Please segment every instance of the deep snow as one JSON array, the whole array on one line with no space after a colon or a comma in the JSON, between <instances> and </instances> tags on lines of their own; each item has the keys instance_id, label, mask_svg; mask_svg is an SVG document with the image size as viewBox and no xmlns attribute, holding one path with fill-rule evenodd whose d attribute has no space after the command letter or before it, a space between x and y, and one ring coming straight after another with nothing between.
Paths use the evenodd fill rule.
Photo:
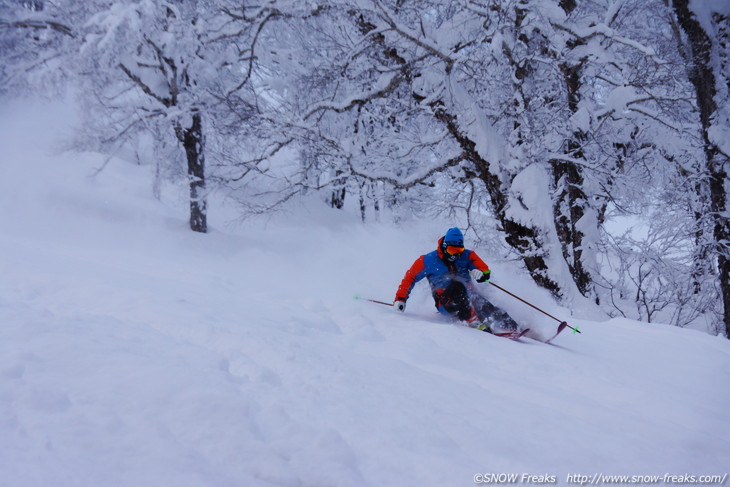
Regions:
<instances>
[{"instance_id":1,"label":"deep snow","mask_svg":"<svg viewBox=\"0 0 730 487\"><path fill-rule=\"evenodd\" d=\"M6 103L0 113L0 400L0 486L469 486L480 473L548 474L565 486L569 474L692 475L727 474L730 463L730 342L700 332L618 319L598 322L583 314L570 320L583 334L564 333L551 346L528 340L517 343L439 320L423 283L418 285L404 315L384 306L351 299L354 294L390 301L405 270L418 255L431 250L450 222L423 222L401 226L358 223L357 219L309 201L285 214L228 225L232 210L212 205L210 235L187 231L184 189L166 188L161 202L152 197L150 170L114 158L100 174L92 175L105 159L95 154L56 153L55 137L69 122L64 107ZM488 248L475 250L494 268L494 280L564 318L571 315L530 283L515 263L495 261ZM547 335L556 324L490 287L485 292L517 318Z\"/></svg>"}]
</instances>

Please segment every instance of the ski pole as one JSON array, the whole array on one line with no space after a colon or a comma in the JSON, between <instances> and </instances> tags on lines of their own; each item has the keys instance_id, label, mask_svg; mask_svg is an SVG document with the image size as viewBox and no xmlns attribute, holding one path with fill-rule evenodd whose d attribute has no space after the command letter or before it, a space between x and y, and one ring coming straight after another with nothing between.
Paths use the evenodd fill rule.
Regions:
<instances>
[{"instance_id":1,"label":"ski pole","mask_svg":"<svg viewBox=\"0 0 730 487\"><path fill-rule=\"evenodd\" d=\"M393 303L390 303L382 301L372 299L368 298L363 298L358 295L353 296L353 298L357 300L362 299L366 300L367 301L388 306L393 306Z\"/></svg>"},{"instance_id":2,"label":"ski pole","mask_svg":"<svg viewBox=\"0 0 730 487\"><path fill-rule=\"evenodd\" d=\"M570 328L574 332L581 333L580 330L569 325L566 322L555 317L543 310L509 291L490 281L488 283L506 293L522 302L548 316L549 317L562 324L564 323L566 327Z\"/></svg>"}]
</instances>

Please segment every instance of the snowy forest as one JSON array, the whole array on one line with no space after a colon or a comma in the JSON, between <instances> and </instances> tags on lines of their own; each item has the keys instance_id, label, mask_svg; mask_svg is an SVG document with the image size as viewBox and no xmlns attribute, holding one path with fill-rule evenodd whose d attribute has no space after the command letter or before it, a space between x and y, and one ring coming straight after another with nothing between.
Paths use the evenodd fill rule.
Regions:
<instances>
[{"instance_id":1,"label":"snowy forest","mask_svg":"<svg viewBox=\"0 0 730 487\"><path fill-rule=\"evenodd\" d=\"M590 302L611 316L706 329L730 337L730 181L730 2L717 0L263 0L259 2L223 0L1 0L0 5L0 97L41 94L52 99L71 95L78 98L84 122L68 145L152 167L151 192L172 181L189 189L190 229L207 232L208 199L213 193L237 202L241 218L273 212L303 196L316 195L334 208L356 212L363 221L405 222L437 215L450 217L470 239L522 264L533 280L562 303Z\"/></svg>"}]
</instances>

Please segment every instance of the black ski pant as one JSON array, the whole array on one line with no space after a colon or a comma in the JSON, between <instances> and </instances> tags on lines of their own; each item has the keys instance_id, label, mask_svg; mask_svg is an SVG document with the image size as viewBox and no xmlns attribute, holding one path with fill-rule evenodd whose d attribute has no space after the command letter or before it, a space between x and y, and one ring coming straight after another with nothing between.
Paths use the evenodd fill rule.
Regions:
<instances>
[{"instance_id":1,"label":"black ski pant","mask_svg":"<svg viewBox=\"0 0 730 487\"><path fill-rule=\"evenodd\" d=\"M467 290L463 282L456 281L452 281L444 290L440 296L434 295L437 308L440 304L449 314L456 316L459 320L466 321L472 316L472 311Z\"/></svg>"},{"instance_id":2,"label":"black ski pant","mask_svg":"<svg viewBox=\"0 0 730 487\"><path fill-rule=\"evenodd\" d=\"M472 317L472 309L479 319L497 327L515 330L519 329L517 322L503 310L494 305L481 295L474 293L470 301L469 294L464 283L459 281L452 281L440 296L434 294L434 298L436 302L436 306L442 305L446 311L460 320L465 321Z\"/></svg>"}]
</instances>

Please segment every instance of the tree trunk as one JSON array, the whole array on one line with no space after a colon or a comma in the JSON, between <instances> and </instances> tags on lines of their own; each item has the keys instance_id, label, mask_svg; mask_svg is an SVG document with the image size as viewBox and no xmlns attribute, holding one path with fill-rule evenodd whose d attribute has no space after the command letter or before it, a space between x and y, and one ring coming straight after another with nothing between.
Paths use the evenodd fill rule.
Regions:
<instances>
[{"instance_id":1,"label":"tree trunk","mask_svg":"<svg viewBox=\"0 0 730 487\"><path fill-rule=\"evenodd\" d=\"M554 159L550 160L555 188L553 210L556 229L563 255L575 284L582 295L597 300L593 286L593 278L584 263L584 254L585 234L579 227L578 223L586 214L588 199L583 189L584 177L580 166L573 160L585 160L583 145L587 138L585 133L580 130L575 130L564 143L565 159ZM579 110L582 64L570 66L564 63L561 67L567 93L568 109L574 114Z\"/></svg>"},{"instance_id":2,"label":"tree trunk","mask_svg":"<svg viewBox=\"0 0 730 487\"><path fill-rule=\"evenodd\" d=\"M192 114L192 124L189 128L176 127L176 134L182 144L186 154L188 175L190 188L190 228L195 232L207 233L207 206L205 190L205 171L204 138L202 128L202 117L198 111Z\"/></svg>"},{"instance_id":3,"label":"tree trunk","mask_svg":"<svg viewBox=\"0 0 730 487\"><path fill-rule=\"evenodd\" d=\"M673 4L679 25L687 36L691 55L689 70L689 80L694 85L702 132L704 147L704 172L708 178L709 194L708 215L702 215L711 218L711 235L705 235L700 241L711 243L707 250L700 248L700 255L707 253L717 259L717 269L724 310L723 319L727 337L730 338L730 244L730 220L727 216L727 195L725 186L728 176L726 168L730 161L710 139L710 130L718 110L716 101L717 89L717 79L722 73L715 73L713 69L712 57L715 41L704 29L688 5L689 0L675 0ZM700 223L698 231L702 232L704 227ZM702 198L708 195L697 195ZM727 17L722 17L726 23Z\"/></svg>"},{"instance_id":4,"label":"tree trunk","mask_svg":"<svg viewBox=\"0 0 730 487\"><path fill-rule=\"evenodd\" d=\"M577 164L559 159L550 160L556 192L554 196L554 217L556 230L564 258L567 264L573 280L582 296L595 298L592 277L584 265L583 256L585 235L578 227L578 223L586 214L585 206L587 202L587 198L582 188L584 180L582 172ZM574 141L570 140L569 145L573 146Z\"/></svg>"},{"instance_id":5,"label":"tree trunk","mask_svg":"<svg viewBox=\"0 0 730 487\"><path fill-rule=\"evenodd\" d=\"M343 171L338 169L335 173L335 179L336 181L334 189L331 191L329 203L332 208L341 209L344 207L346 195L346 182L342 177Z\"/></svg>"}]
</instances>

